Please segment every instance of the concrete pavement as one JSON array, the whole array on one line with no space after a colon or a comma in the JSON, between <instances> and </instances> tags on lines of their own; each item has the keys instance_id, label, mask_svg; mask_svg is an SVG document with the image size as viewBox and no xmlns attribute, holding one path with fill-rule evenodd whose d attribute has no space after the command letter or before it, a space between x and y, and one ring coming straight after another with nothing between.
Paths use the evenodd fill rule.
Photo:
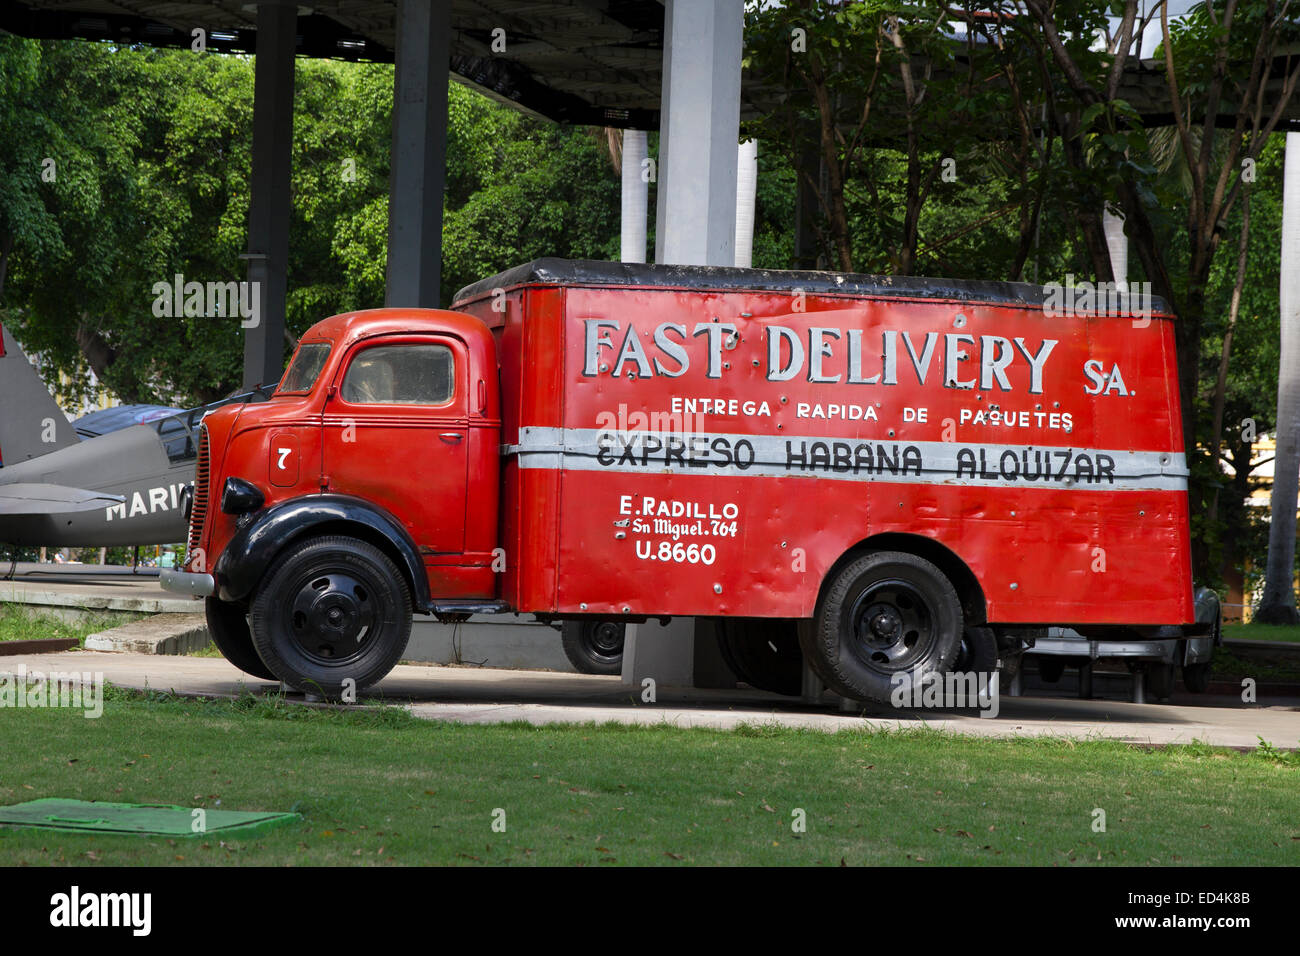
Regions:
<instances>
[{"instance_id":1,"label":"concrete pavement","mask_svg":"<svg viewBox=\"0 0 1300 956\"><path fill-rule=\"evenodd\" d=\"M202 612L202 604L192 598L179 596L161 589L157 569L146 568L134 575L128 567L20 562L13 580L0 580L0 602L24 604L39 612L73 616L90 611L102 612L187 613ZM6 563L0 570L1 575L8 569Z\"/></svg>"},{"instance_id":2,"label":"concrete pavement","mask_svg":"<svg viewBox=\"0 0 1300 956\"><path fill-rule=\"evenodd\" d=\"M364 699L402 704L419 718L475 723L525 721L533 724L602 722L728 729L747 722L824 730L930 727L963 734L990 737L1051 736L1078 739L1107 739L1154 745L1201 742L1252 749L1261 737L1282 749L1300 746L1300 700L1262 698L1259 705L1244 705L1232 698L1178 697L1173 704L1136 704L1111 700L1085 701L1063 697L1001 697L999 717L985 720L975 713L876 709L860 714L842 712L759 691L658 688L657 703L643 703L640 688L622 684L619 678L535 671L401 664ZM219 658L169 657L77 651L0 658L0 674L37 671L98 671L109 682L122 687L175 692L187 696L234 697L246 692L275 693L279 685L251 678Z\"/></svg>"},{"instance_id":3,"label":"concrete pavement","mask_svg":"<svg viewBox=\"0 0 1300 956\"><path fill-rule=\"evenodd\" d=\"M92 614L97 617L130 619L129 611L162 615L153 623L139 622L124 629L98 633L87 645L90 649L134 651L155 654L184 654L206 642L191 618L203 614L203 601L161 590L157 568L142 568L134 574L129 567L18 562L15 580L0 580L0 601L25 605L33 612L75 622ZM418 662L479 664L496 667L535 668L575 672L563 651L559 632L534 620L531 615L475 615L466 622L450 626L418 613L413 619L406 659ZM0 575L8 569L0 565Z\"/></svg>"}]
</instances>

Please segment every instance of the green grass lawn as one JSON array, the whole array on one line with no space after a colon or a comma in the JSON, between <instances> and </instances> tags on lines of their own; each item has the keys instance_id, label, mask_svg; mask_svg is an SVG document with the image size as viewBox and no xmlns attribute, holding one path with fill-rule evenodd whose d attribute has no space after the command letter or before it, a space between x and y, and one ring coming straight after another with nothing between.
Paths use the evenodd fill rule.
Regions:
<instances>
[{"instance_id":1,"label":"green grass lawn","mask_svg":"<svg viewBox=\"0 0 1300 956\"><path fill-rule=\"evenodd\" d=\"M85 638L90 634L129 623L147 615L132 613L108 613L89 614L75 623L66 621L56 616L34 612L28 606L14 603L0 603L0 641L32 640L58 638L70 638L78 640L78 646L84 645Z\"/></svg>"},{"instance_id":2,"label":"green grass lawn","mask_svg":"<svg viewBox=\"0 0 1300 956\"><path fill-rule=\"evenodd\" d=\"M1276 625L1253 623L1247 624L1227 624L1223 626L1224 637L1229 639L1296 642L1300 642L1300 625Z\"/></svg>"},{"instance_id":3,"label":"green grass lawn","mask_svg":"<svg viewBox=\"0 0 1300 956\"><path fill-rule=\"evenodd\" d=\"M1193 864L1276 865L1300 863L1300 758L1263 750L1246 755L1202 747L1148 750L1112 743L972 739L927 732L829 734L757 727L729 733L671 728L470 726L416 720L399 709L339 712L268 701L210 702L110 690L103 717L88 721L78 711L12 709L0 713L0 804L56 797L244 810L297 810L305 821L252 839L114 837L0 829L0 858L8 864L801 864ZM1094 809L1106 812L1106 832L1093 832ZM806 817L806 832L792 830L798 810Z\"/></svg>"}]
</instances>

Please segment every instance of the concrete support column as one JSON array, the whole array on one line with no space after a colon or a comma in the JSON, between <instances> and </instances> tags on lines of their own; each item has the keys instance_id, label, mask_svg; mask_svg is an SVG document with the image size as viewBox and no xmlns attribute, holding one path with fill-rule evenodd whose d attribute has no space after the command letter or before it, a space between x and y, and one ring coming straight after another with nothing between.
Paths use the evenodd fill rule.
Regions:
<instances>
[{"instance_id":1,"label":"concrete support column","mask_svg":"<svg viewBox=\"0 0 1300 956\"><path fill-rule=\"evenodd\" d=\"M244 389L279 382L283 369L289 218L297 4L264 0L258 4L255 61L255 78L247 266L247 278L259 296L259 324L245 331Z\"/></svg>"},{"instance_id":2,"label":"concrete support column","mask_svg":"<svg viewBox=\"0 0 1300 956\"><path fill-rule=\"evenodd\" d=\"M738 155L735 238L735 263L737 267L748 268L752 266L753 239L756 213L756 191L758 171L757 158L758 145L756 140L747 140L738 145Z\"/></svg>"},{"instance_id":3,"label":"concrete support column","mask_svg":"<svg viewBox=\"0 0 1300 956\"><path fill-rule=\"evenodd\" d=\"M1113 211L1108 203L1103 210L1103 226L1116 287L1127 291L1128 239L1124 232L1124 219Z\"/></svg>"},{"instance_id":4,"label":"concrete support column","mask_svg":"<svg viewBox=\"0 0 1300 956\"><path fill-rule=\"evenodd\" d=\"M1280 355L1276 415L1277 428L1273 483L1270 500L1271 515L1265 587L1256 614L1258 619L1273 623L1295 622L1296 595L1292 571L1296 553L1297 500L1300 495L1300 132L1286 132L1280 253Z\"/></svg>"},{"instance_id":5,"label":"concrete support column","mask_svg":"<svg viewBox=\"0 0 1300 956\"><path fill-rule=\"evenodd\" d=\"M735 264L737 154L744 0L666 0L657 201L656 262L673 264L727 266ZM638 685L648 676L660 684L709 685L725 678L719 655L696 654L697 623L691 618L676 618L668 625L629 625L625 642L623 680Z\"/></svg>"},{"instance_id":6,"label":"concrete support column","mask_svg":"<svg viewBox=\"0 0 1300 956\"><path fill-rule=\"evenodd\" d=\"M734 245L737 157L743 23L743 0L666 0L656 245L656 261L661 263L730 266L735 262Z\"/></svg>"},{"instance_id":7,"label":"concrete support column","mask_svg":"<svg viewBox=\"0 0 1300 956\"><path fill-rule=\"evenodd\" d=\"M647 132L640 130L623 130L622 145L622 171L621 236L620 261L632 263L646 263L648 195L648 179L642 166L648 155Z\"/></svg>"},{"instance_id":8,"label":"concrete support column","mask_svg":"<svg viewBox=\"0 0 1300 956\"><path fill-rule=\"evenodd\" d=\"M450 28L450 0L398 0L396 22L395 79L391 163L388 244L385 305L430 308L440 305L441 249L446 140Z\"/></svg>"},{"instance_id":9,"label":"concrete support column","mask_svg":"<svg viewBox=\"0 0 1300 956\"><path fill-rule=\"evenodd\" d=\"M694 641L695 621L690 618L673 618L666 626L653 620L640 624L627 624L625 635L622 681L641 689L646 678L653 680L656 689L666 686L694 687Z\"/></svg>"}]
</instances>

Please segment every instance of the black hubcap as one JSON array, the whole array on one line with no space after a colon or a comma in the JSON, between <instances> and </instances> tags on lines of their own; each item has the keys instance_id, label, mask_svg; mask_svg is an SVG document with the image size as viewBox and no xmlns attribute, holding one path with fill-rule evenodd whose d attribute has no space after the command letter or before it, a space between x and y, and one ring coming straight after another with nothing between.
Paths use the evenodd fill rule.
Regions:
<instances>
[{"instance_id":1,"label":"black hubcap","mask_svg":"<svg viewBox=\"0 0 1300 956\"><path fill-rule=\"evenodd\" d=\"M867 666L878 671L893 673L909 669L924 661L931 653L937 639L937 625L933 613L917 590L907 582L899 580L887 580L868 586L858 595L851 606L849 621L853 650Z\"/></svg>"},{"instance_id":2,"label":"black hubcap","mask_svg":"<svg viewBox=\"0 0 1300 956\"><path fill-rule=\"evenodd\" d=\"M368 583L349 572L332 571L313 575L302 582L288 608L289 632L294 643L303 654L318 663L335 664L355 658L372 644L378 613L372 589Z\"/></svg>"},{"instance_id":3,"label":"black hubcap","mask_svg":"<svg viewBox=\"0 0 1300 956\"><path fill-rule=\"evenodd\" d=\"M603 622L588 626L586 633L588 643L593 653L600 657L610 659L618 657L623 653L624 645L624 629L622 625L611 622Z\"/></svg>"}]
</instances>

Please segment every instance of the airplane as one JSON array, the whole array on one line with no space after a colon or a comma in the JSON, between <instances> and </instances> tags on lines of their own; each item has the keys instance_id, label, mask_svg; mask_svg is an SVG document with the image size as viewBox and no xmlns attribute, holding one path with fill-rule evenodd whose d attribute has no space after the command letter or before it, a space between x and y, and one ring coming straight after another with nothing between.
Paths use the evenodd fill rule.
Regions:
<instances>
[{"instance_id":1,"label":"airplane","mask_svg":"<svg viewBox=\"0 0 1300 956\"><path fill-rule=\"evenodd\" d=\"M208 410L232 402L265 400L265 389L184 411L161 406L124 406L96 412L70 423L11 334L0 325L0 542L15 547L113 547L185 542L188 533L184 502L192 486L196 466L199 424Z\"/></svg>"}]
</instances>

